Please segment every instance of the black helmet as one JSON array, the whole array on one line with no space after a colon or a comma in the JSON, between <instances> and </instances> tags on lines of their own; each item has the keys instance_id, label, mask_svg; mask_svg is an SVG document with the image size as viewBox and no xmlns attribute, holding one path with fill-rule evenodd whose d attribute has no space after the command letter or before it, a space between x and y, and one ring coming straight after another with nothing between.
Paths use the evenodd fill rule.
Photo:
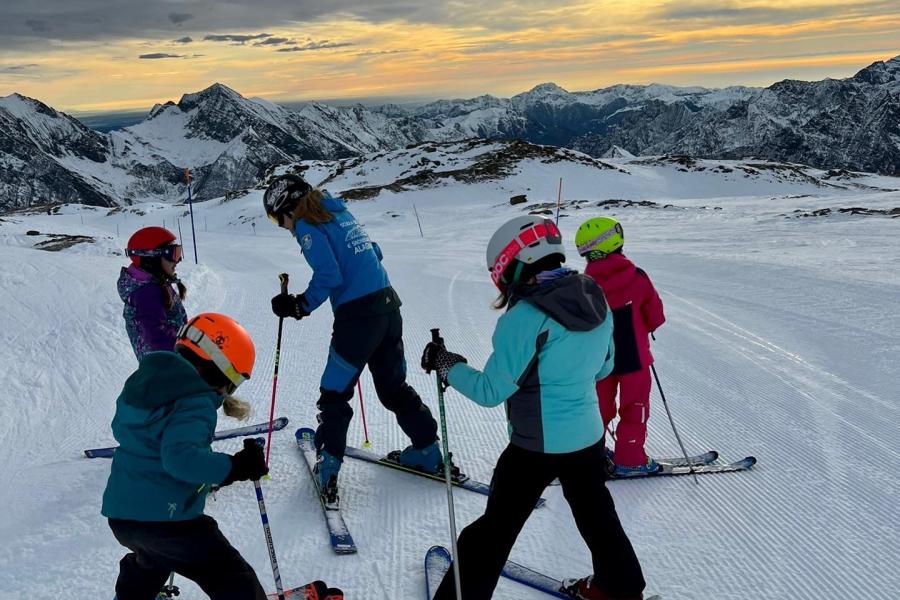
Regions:
<instances>
[{"instance_id":1,"label":"black helmet","mask_svg":"<svg viewBox=\"0 0 900 600\"><path fill-rule=\"evenodd\" d=\"M268 218L279 225L281 216L290 213L296 206L299 200L313 189L302 177L292 174L288 174L277 177L268 187L263 197L264 207Z\"/></svg>"}]
</instances>

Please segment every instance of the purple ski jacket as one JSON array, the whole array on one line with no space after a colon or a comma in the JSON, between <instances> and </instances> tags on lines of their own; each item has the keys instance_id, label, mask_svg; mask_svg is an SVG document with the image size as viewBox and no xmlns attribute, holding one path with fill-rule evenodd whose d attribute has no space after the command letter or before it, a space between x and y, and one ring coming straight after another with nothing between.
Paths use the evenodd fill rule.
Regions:
<instances>
[{"instance_id":1,"label":"purple ski jacket","mask_svg":"<svg viewBox=\"0 0 900 600\"><path fill-rule=\"evenodd\" d=\"M160 351L173 351L178 331L187 319L183 304L172 284L161 284L153 275L135 266L122 268L117 286L119 294L124 303L123 315L127 331L134 353L139 361L147 352ZM172 300L172 307L167 310L164 294L168 294Z\"/></svg>"}]
</instances>

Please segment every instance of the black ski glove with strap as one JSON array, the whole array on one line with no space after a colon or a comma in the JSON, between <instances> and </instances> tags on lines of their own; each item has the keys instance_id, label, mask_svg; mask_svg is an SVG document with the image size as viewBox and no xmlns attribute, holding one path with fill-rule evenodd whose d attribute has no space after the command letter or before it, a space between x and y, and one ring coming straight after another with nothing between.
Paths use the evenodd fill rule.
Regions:
<instances>
[{"instance_id":1,"label":"black ski glove with strap","mask_svg":"<svg viewBox=\"0 0 900 600\"><path fill-rule=\"evenodd\" d=\"M304 294L294 295L286 293L281 293L271 299L272 310L275 315L281 318L292 317L299 320L310 314L304 307L305 303Z\"/></svg>"},{"instance_id":2,"label":"black ski glove with strap","mask_svg":"<svg viewBox=\"0 0 900 600\"><path fill-rule=\"evenodd\" d=\"M449 385L448 379L449 372L453 366L459 363L467 363L467 361L463 356L447 351L443 344L432 341L427 344L422 355L421 366L429 375L432 371L436 371L445 390Z\"/></svg>"},{"instance_id":3,"label":"black ski glove with strap","mask_svg":"<svg viewBox=\"0 0 900 600\"><path fill-rule=\"evenodd\" d=\"M219 486L224 487L237 481L258 480L269 472L265 462L265 458L262 446L253 439L244 439L244 448L230 457L232 462L231 470L226 478Z\"/></svg>"}]
</instances>

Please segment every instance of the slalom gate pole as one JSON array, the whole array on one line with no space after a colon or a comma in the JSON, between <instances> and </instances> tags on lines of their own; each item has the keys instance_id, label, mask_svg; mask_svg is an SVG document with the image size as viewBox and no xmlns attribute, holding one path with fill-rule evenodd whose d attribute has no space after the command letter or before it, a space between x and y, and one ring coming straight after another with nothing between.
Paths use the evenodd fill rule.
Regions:
<instances>
[{"instance_id":1,"label":"slalom gate pole","mask_svg":"<svg viewBox=\"0 0 900 600\"><path fill-rule=\"evenodd\" d=\"M270 527L260 481L259 479L253 481L268 551L279 600L285 600L285 596L282 582L278 566ZM253 447L253 445L261 442L262 438L257 439L244 439L244 448Z\"/></svg>"},{"instance_id":2,"label":"slalom gate pole","mask_svg":"<svg viewBox=\"0 0 900 600\"><path fill-rule=\"evenodd\" d=\"M364 431L364 442L363 444L364 448L371 448L371 443L368 436L366 420L363 397L360 380L358 378L357 383L357 389L359 397L360 407L361 412Z\"/></svg>"},{"instance_id":3,"label":"slalom gate pole","mask_svg":"<svg viewBox=\"0 0 900 600\"><path fill-rule=\"evenodd\" d=\"M274 361L274 369L272 389L272 394L270 406L270 417L269 422L268 437L266 445L266 464L268 467L273 428L276 396L282 335L284 317L279 317L276 347ZM281 293L287 294L288 290L289 275L283 272L279 277L281 289Z\"/></svg>"},{"instance_id":4,"label":"slalom gate pole","mask_svg":"<svg viewBox=\"0 0 900 600\"><path fill-rule=\"evenodd\" d=\"M556 214L556 218L555 222L558 228L561 200L562 178L559 179L558 194L557 207Z\"/></svg>"},{"instance_id":5,"label":"slalom gate pole","mask_svg":"<svg viewBox=\"0 0 900 600\"><path fill-rule=\"evenodd\" d=\"M675 425L670 409L668 405L657 373L654 365L652 363L650 366L658 389L669 420L675 436L681 449L686 462L688 465L691 473L696 484L699 485L699 480L692 464L689 459L687 452ZM655 337L651 332L651 337L655 342Z\"/></svg>"},{"instance_id":6,"label":"slalom gate pole","mask_svg":"<svg viewBox=\"0 0 900 600\"><path fill-rule=\"evenodd\" d=\"M195 260L195 264L198 264L198 259L196 239L196 233L194 223L194 217L192 205L192 178L189 169L185 168L184 171L185 180L187 185L189 206L191 222L192 237Z\"/></svg>"},{"instance_id":7,"label":"slalom gate pole","mask_svg":"<svg viewBox=\"0 0 900 600\"><path fill-rule=\"evenodd\" d=\"M451 457L449 449L442 381L441 383L440 376L436 371L435 376L436 380L443 451L445 478L447 489L449 520L452 545L453 569L457 600L462 600L457 543L457 537L451 475ZM440 336L438 327L431 329L432 342L443 345L443 341Z\"/></svg>"}]
</instances>

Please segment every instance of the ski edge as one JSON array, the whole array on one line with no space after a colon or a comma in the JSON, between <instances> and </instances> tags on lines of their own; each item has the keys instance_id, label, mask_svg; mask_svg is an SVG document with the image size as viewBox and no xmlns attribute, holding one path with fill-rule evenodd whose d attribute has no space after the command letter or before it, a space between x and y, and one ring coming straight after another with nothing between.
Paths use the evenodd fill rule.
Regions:
<instances>
[{"instance_id":1,"label":"ski edge","mask_svg":"<svg viewBox=\"0 0 900 600\"><path fill-rule=\"evenodd\" d=\"M223 430L214 434L213 441L218 441L260 434L268 432L269 422L263 422L258 424ZM84 457L89 459L98 458L112 458L117 447L110 447L87 449L82 451ZM272 431L279 431L285 428L289 423L288 417L279 417L273 421Z\"/></svg>"},{"instance_id":2,"label":"ski edge","mask_svg":"<svg viewBox=\"0 0 900 600\"><path fill-rule=\"evenodd\" d=\"M309 453L314 453L312 442L314 438L314 431L309 428L301 427L295 431L295 439L309 471L319 504L322 509L326 525L329 532L331 546L334 552L339 555L357 554L357 547L339 509L327 509L323 503L318 493L318 488L315 482L313 471L314 465L310 460Z\"/></svg>"},{"instance_id":3,"label":"ski edge","mask_svg":"<svg viewBox=\"0 0 900 600\"><path fill-rule=\"evenodd\" d=\"M384 460L384 457L369 451L351 446L347 446L345 452L345 456L371 463L376 464L402 472L415 475L441 483L445 482L445 478L435 476L412 469L407 468L391 461ZM487 496L490 495L490 485L469 478L459 482L452 482L452 486L464 489ZM539 498L535 504L535 508L540 508L546 505L546 498Z\"/></svg>"}]
</instances>

